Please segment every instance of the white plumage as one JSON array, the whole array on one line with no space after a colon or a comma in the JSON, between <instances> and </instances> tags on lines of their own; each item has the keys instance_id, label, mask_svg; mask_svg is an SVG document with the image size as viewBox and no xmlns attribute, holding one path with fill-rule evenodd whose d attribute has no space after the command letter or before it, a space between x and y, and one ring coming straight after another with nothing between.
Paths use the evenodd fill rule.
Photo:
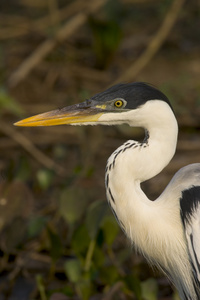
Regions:
<instances>
[{"instance_id":1,"label":"white plumage","mask_svg":"<svg viewBox=\"0 0 200 300\"><path fill-rule=\"evenodd\" d=\"M136 247L151 263L155 264L165 271L178 288L182 299L187 299L184 294L189 290L193 300L197 299L194 287L193 271L191 265L186 241L185 233L182 225L180 213L180 204L179 200L182 195L182 190L189 188L194 184L200 183L200 172L197 182L194 182L194 178L187 178L188 167L181 170L176 174L168 186L156 201L150 201L143 192L140 187L140 183L158 174L168 163L174 154L176 146L178 128L176 120L170 107L165 102L159 101L149 101L141 107L131 112L123 113L130 126L138 125L145 128L149 133L149 137L147 141L141 144L134 141L128 141L114 152L108 160L107 167L106 177L109 176L109 182L107 185L107 198L123 230ZM115 164L114 168L108 166L112 165L115 159ZM187 179L183 181L182 172L186 178ZM195 165L200 171L200 164ZM198 225L198 235L200 228ZM112 121L113 123L113 116L111 116ZM115 118L118 117L116 113Z\"/></svg>"}]
</instances>

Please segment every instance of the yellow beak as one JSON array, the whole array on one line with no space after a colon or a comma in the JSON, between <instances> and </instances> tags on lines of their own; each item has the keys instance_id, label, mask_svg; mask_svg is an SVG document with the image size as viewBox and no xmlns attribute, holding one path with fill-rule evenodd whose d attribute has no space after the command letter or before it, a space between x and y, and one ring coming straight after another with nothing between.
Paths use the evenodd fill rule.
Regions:
<instances>
[{"instance_id":1,"label":"yellow beak","mask_svg":"<svg viewBox=\"0 0 200 300\"><path fill-rule=\"evenodd\" d=\"M85 102L67 107L36 115L17 122L13 125L18 126L25 126L29 127L34 126L49 126L65 124L79 124L88 123L93 124L91 123L96 123L101 115L105 112L104 110L105 106L93 105L89 104L86 100Z\"/></svg>"}]
</instances>

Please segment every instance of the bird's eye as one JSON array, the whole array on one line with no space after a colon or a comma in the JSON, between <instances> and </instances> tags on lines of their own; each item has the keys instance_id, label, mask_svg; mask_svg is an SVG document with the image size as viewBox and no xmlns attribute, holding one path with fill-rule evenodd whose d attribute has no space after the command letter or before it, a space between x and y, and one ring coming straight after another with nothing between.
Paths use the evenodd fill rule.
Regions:
<instances>
[{"instance_id":1,"label":"bird's eye","mask_svg":"<svg viewBox=\"0 0 200 300\"><path fill-rule=\"evenodd\" d=\"M115 107L117 108L121 108L124 104L125 103L121 100L116 100L114 104Z\"/></svg>"}]
</instances>

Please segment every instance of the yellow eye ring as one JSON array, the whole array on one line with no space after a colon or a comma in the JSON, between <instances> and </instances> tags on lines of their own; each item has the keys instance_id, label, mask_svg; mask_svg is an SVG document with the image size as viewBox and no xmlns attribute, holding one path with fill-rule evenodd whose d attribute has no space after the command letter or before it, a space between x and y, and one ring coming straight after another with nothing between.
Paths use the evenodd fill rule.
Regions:
<instances>
[{"instance_id":1,"label":"yellow eye ring","mask_svg":"<svg viewBox=\"0 0 200 300\"><path fill-rule=\"evenodd\" d=\"M123 105L124 104L122 100L119 99L115 101L114 106L117 108L121 108Z\"/></svg>"}]
</instances>

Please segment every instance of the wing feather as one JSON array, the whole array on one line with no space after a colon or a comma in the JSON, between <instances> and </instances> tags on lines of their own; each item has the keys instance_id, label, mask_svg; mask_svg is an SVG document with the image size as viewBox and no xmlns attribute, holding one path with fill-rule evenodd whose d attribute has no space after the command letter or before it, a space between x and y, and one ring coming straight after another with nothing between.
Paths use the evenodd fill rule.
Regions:
<instances>
[{"instance_id":1,"label":"wing feather","mask_svg":"<svg viewBox=\"0 0 200 300\"><path fill-rule=\"evenodd\" d=\"M181 212L181 216L184 227L186 240L187 240L188 248L189 253L193 270L195 284L196 290L200 290L200 186L193 186L188 189L182 192L182 197L180 201ZM199 291L197 294L199 298L200 299Z\"/></svg>"}]
</instances>

